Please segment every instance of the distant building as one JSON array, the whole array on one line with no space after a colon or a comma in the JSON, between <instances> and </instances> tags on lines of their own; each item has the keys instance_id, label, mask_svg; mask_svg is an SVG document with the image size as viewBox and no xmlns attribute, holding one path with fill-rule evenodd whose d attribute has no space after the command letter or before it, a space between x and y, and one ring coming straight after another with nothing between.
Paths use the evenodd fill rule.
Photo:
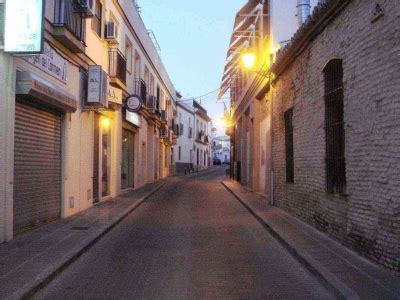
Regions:
<instances>
[{"instance_id":1,"label":"distant building","mask_svg":"<svg viewBox=\"0 0 400 300\"><path fill-rule=\"evenodd\" d=\"M197 101L188 99L190 100L182 100L177 102L177 118L176 133L178 137L176 144L174 147L174 159L176 167L175 168L177 173L183 173L192 169L202 169L210 166L211 157L210 132L210 122L211 120L206 111Z\"/></svg>"},{"instance_id":2,"label":"distant building","mask_svg":"<svg viewBox=\"0 0 400 300\"><path fill-rule=\"evenodd\" d=\"M231 145L229 136L221 136L213 138L212 143L212 150L213 156L212 154L213 159L217 158L218 159L223 163L229 163L230 161L230 147Z\"/></svg>"}]
</instances>

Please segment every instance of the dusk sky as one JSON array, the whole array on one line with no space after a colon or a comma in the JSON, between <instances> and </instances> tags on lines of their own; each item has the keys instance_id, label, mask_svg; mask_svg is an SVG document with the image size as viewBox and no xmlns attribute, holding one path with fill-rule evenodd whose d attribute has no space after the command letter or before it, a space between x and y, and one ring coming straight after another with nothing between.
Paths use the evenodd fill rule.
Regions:
<instances>
[{"instance_id":1,"label":"dusk sky","mask_svg":"<svg viewBox=\"0 0 400 300\"><path fill-rule=\"evenodd\" d=\"M161 56L173 83L175 87L185 98L196 97L218 89L220 84L230 37L236 12L245 4L245 0L212 0L198 1L176 0L139 0L138 3L141 8L141 15L148 29L153 31L161 48ZM223 104L216 104L217 91L204 99L202 103L209 112L209 114L214 120L223 114Z\"/></svg>"}]
</instances>

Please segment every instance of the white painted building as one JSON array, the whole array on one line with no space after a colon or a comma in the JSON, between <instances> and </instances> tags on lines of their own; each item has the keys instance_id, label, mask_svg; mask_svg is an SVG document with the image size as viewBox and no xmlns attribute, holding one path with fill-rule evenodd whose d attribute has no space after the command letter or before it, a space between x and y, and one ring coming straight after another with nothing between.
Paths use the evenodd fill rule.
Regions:
<instances>
[{"instance_id":1,"label":"white painted building","mask_svg":"<svg viewBox=\"0 0 400 300\"><path fill-rule=\"evenodd\" d=\"M231 145L229 136L220 136L218 137L213 138L212 143L212 158L214 159L216 158L220 160L222 164L231 162L230 161L230 145Z\"/></svg>"},{"instance_id":2,"label":"white painted building","mask_svg":"<svg viewBox=\"0 0 400 300\"><path fill-rule=\"evenodd\" d=\"M210 166L210 141L209 132L211 119L208 117L207 112L197 101L188 99L190 100L181 100L177 102L177 123L178 127L177 134L178 134L177 143L174 147L174 154L176 166L176 172L181 173L188 172L193 169L203 169Z\"/></svg>"},{"instance_id":3,"label":"white painted building","mask_svg":"<svg viewBox=\"0 0 400 300\"><path fill-rule=\"evenodd\" d=\"M26 56L10 55L0 50L0 93L2 97L0 104L0 243L11 239L15 235L57 219L70 216L91 207L95 203L112 199L120 194L171 174L174 114L176 93L133 0L95 0L93 7L80 14L69 0L45 1L44 50L41 55ZM136 114L125 109L125 99L132 94L139 94L143 100L143 108ZM95 74L93 66L100 66L103 79L99 85L89 85L88 81ZM0 47L3 42L0 33Z\"/></svg>"}]
</instances>

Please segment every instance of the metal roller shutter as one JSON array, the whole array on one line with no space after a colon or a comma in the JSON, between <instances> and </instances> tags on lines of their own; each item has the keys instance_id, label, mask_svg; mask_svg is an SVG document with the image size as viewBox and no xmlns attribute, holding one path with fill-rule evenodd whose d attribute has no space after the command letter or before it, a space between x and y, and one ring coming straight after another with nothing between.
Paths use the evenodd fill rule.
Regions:
<instances>
[{"instance_id":1,"label":"metal roller shutter","mask_svg":"<svg viewBox=\"0 0 400 300\"><path fill-rule=\"evenodd\" d=\"M17 101L16 105L15 122L14 179L14 232L17 234L30 229L32 227L58 219L61 215L61 115L55 112L34 106L25 102Z\"/></svg>"}]
</instances>

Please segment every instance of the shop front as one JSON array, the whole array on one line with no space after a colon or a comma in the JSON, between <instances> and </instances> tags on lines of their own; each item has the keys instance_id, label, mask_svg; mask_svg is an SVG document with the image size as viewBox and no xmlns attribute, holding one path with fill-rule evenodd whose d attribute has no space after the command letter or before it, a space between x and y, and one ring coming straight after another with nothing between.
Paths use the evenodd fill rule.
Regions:
<instances>
[{"instance_id":1,"label":"shop front","mask_svg":"<svg viewBox=\"0 0 400 300\"><path fill-rule=\"evenodd\" d=\"M66 113L76 111L77 107L76 98L61 88L33 72L27 71L17 71L14 142L14 177L13 226L14 234L20 233L42 224L48 223L61 217L62 195L62 158L63 122Z\"/></svg>"},{"instance_id":2,"label":"shop front","mask_svg":"<svg viewBox=\"0 0 400 300\"><path fill-rule=\"evenodd\" d=\"M122 139L122 146L121 169L121 190L126 190L135 187L135 157L137 141L136 141L138 129L140 126L140 117L137 113L133 113L123 109Z\"/></svg>"}]
</instances>

